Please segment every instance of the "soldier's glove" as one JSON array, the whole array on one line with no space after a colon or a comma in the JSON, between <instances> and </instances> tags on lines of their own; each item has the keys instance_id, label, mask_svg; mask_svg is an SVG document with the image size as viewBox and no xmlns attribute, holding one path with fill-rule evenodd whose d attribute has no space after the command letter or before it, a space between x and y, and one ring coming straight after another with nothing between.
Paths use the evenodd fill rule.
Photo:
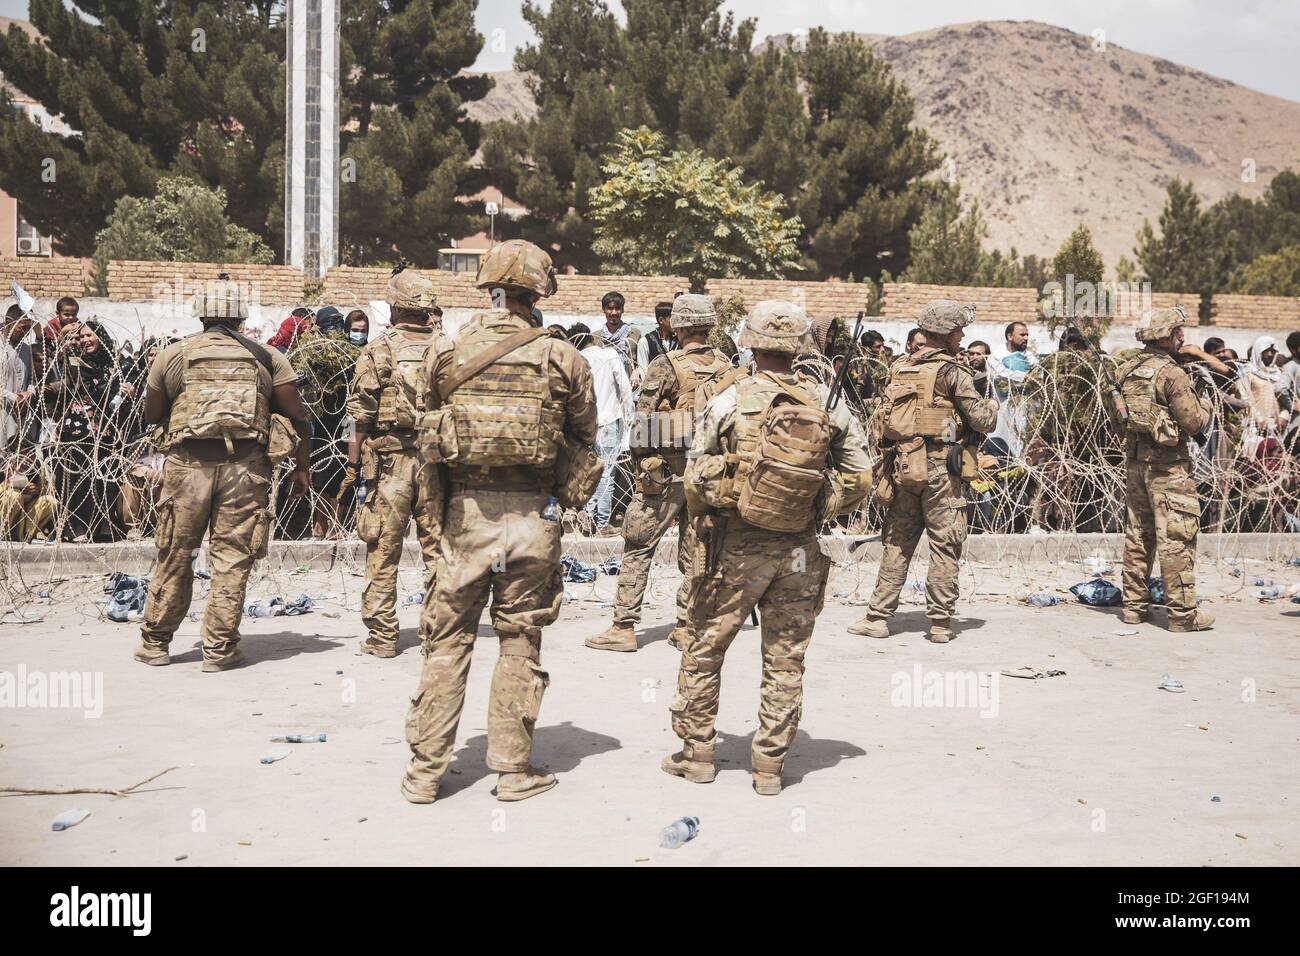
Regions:
<instances>
[{"instance_id":1,"label":"soldier's glove","mask_svg":"<svg viewBox=\"0 0 1300 956\"><path fill-rule=\"evenodd\" d=\"M360 473L360 463L348 462L345 467L345 475L339 487L338 496L341 499L344 493L356 483Z\"/></svg>"}]
</instances>

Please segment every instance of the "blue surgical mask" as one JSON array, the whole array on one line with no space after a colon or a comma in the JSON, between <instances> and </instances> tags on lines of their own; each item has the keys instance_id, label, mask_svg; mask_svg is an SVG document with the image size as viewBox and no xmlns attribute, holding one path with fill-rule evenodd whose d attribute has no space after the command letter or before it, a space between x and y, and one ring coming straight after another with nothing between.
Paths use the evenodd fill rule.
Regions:
<instances>
[{"instance_id":1,"label":"blue surgical mask","mask_svg":"<svg viewBox=\"0 0 1300 956\"><path fill-rule=\"evenodd\" d=\"M355 345L364 345L367 341L367 332L362 332L353 331L349 333L349 341Z\"/></svg>"}]
</instances>

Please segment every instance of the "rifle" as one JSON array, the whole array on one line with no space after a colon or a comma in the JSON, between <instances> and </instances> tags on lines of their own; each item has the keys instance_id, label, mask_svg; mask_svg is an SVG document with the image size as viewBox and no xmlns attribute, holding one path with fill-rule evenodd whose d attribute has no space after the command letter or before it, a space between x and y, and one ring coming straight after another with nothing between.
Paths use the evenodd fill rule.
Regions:
<instances>
[{"instance_id":1,"label":"rifle","mask_svg":"<svg viewBox=\"0 0 1300 956\"><path fill-rule=\"evenodd\" d=\"M1103 377L1109 393L1113 414L1121 431L1126 428L1128 420L1127 410L1120 387L1112 375L1106 363L1106 358L1089 336L1083 333L1075 326L1067 326L1067 332L1073 331L1079 334L1087 344L1091 352L1097 361L1099 372Z\"/></svg>"},{"instance_id":2,"label":"rifle","mask_svg":"<svg viewBox=\"0 0 1300 956\"><path fill-rule=\"evenodd\" d=\"M835 410L844 386L844 381L850 366L858 341L865 312L860 310L857 314L851 337L850 346L833 380L827 399L825 411L829 412Z\"/></svg>"}]
</instances>

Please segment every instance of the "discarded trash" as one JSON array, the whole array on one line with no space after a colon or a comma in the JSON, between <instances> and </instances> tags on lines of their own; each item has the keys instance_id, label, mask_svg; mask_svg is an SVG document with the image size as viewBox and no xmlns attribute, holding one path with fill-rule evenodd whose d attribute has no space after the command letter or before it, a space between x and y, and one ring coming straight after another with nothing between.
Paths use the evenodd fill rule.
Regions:
<instances>
[{"instance_id":1,"label":"discarded trash","mask_svg":"<svg viewBox=\"0 0 1300 956\"><path fill-rule=\"evenodd\" d=\"M661 848L670 849L675 849L695 838L698 832L700 823L699 818L693 817L683 817L661 830L660 843Z\"/></svg>"},{"instance_id":2,"label":"discarded trash","mask_svg":"<svg viewBox=\"0 0 1300 956\"><path fill-rule=\"evenodd\" d=\"M324 733L318 734L290 734L270 737L270 742L281 743L299 743L326 742L328 736Z\"/></svg>"},{"instance_id":3,"label":"discarded trash","mask_svg":"<svg viewBox=\"0 0 1300 956\"><path fill-rule=\"evenodd\" d=\"M1221 797L1217 795L1210 796L1211 802L1217 802L1215 803L1222 802Z\"/></svg>"},{"instance_id":4,"label":"discarded trash","mask_svg":"<svg viewBox=\"0 0 1300 956\"><path fill-rule=\"evenodd\" d=\"M595 581L597 576L597 570L595 566L566 554L561 559L565 582L582 583L590 583Z\"/></svg>"},{"instance_id":5,"label":"discarded trash","mask_svg":"<svg viewBox=\"0 0 1300 956\"><path fill-rule=\"evenodd\" d=\"M1286 563L1289 566L1300 567L1300 556L1294 557L1287 560Z\"/></svg>"},{"instance_id":6,"label":"discarded trash","mask_svg":"<svg viewBox=\"0 0 1300 956\"><path fill-rule=\"evenodd\" d=\"M424 600L424 596L423 592L414 592L403 600L403 606L413 606L422 605Z\"/></svg>"},{"instance_id":7,"label":"discarded trash","mask_svg":"<svg viewBox=\"0 0 1300 956\"><path fill-rule=\"evenodd\" d=\"M147 597L148 576L137 578L115 572L110 578L110 585L116 580L119 586L113 590L105 608L108 619L116 623L141 620Z\"/></svg>"},{"instance_id":8,"label":"discarded trash","mask_svg":"<svg viewBox=\"0 0 1300 956\"><path fill-rule=\"evenodd\" d=\"M1084 566L1091 576L1096 577L1109 573L1113 570L1109 562L1101 551L1094 551L1089 557L1084 560Z\"/></svg>"},{"instance_id":9,"label":"discarded trash","mask_svg":"<svg viewBox=\"0 0 1300 956\"><path fill-rule=\"evenodd\" d=\"M566 604L570 603L576 599L576 595L573 591L565 590L562 596L562 604Z\"/></svg>"},{"instance_id":10,"label":"discarded trash","mask_svg":"<svg viewBox=\"0 0 1300 956\"><path fill-rule=\"evenodd\" d=\"M1228 571L1230 576L1237 577L1239 578L1243 576L1243 571L1239 568L1233 568Z\"/></svg>"},{"instance_id":11,"label":"discarded trash","mask_svg":"<svg viewBox=\"0 0 1300 956\"><path fill-rule=\"evenodd\" d=\"M1134 636L1140 633L1136 630L1118 630L1113 632L1114 635L1119 636Z\"/></svg>"},{"instance_id":12,"label":"discarded trash","mask_svg":"<svg viewBox=\"0 0 1300 956\"><path fill-rule=\"evenodd\" d=\"M1040 592L1032 595L1026 598L1027 603L1037 607L1049 607L1064 603L1063 599L1058 596L1044 592Z\"/></svg>"},{"instance_id":13,"label":"discarded trash","mask_svg":"<svg viewBox=\"0 0 1300 956\"><path fill-rule=\"evenodd\" d=\"M211 580L212 574L205 570L198 569L194 571L194 578L202 580Z\"/></svg>"},{"instance_id":14,"label":"discarded trash","mask_svg":"<svg viewBox=\"0 0 1300 956\"><path fill-rule=\"evenodd\" d=\"M260 763L265 764L270 764L283 759L289 755L291 751L287 748L276 748L260 757Z\"/></svg>"},{"instance_id":15,"label":"discarded trash","mask_svg":"<svg viewBox=\"0 0 1300 956\"><path fill-rule=\"evenodd\" d=\"M1147 585L1150 599L1153 604L1160 605L1165 605L1165 592L1163 578L1148 578Z\"/></svg>"},{"instance_id":16,"label":"discarded trash","mask_svg":"<svg viewBox=\"0 0 1300 956\"><path fill-rule=\"evenodd\" d=\"M1276 586L1262 587L1253 592L1253 596L1261 600L1273 600L1281 597L1281 588Z\"/></svg>"},{"instance_id":17,"label":"discarded trash","mask_svg":"<svg viewBox=\"0 0 1300 956\"><path fill-rule=\"evenodd\" d=\"M132 589L148 584L149 577L136 577L120 572L113 572L108 575L108 579L103 588L104 593L111 594L119 591Z\"/></svg>"},{"instance_id":18,"label":"discarded trash","mask_svg":"<svg viewBox=\"0 0 1300 956\"><path fill-rule=\"evenodd\" d=\"M305 594L300 594L297 598L287 603L280 597L272 598L270 602L264 606L258 603L249 604L245 609L245 614L252 617L296 616L308 613L314 608L314 600Z\"/></svg>"},{"instance_id":19,"label":"discarded trash","mask_svg":"<svg viewBox=\"0 0 1300 956\"><path fill-rule=\"evenodd\" d=\"M611 556L604 561L598 568L603 574L617 576L621 570L621 558L616 556Z\"/></svg>"},{"instance_id":20,"label":"discarded trash","mask_svg":"<svg viewBox=\"0 0 1300 956\"><path fill-rule=\"evenodd\" d=\"M1257 587L1265 587L1272 586L1275 582L1271 579L1257 578L1253 580L1253 585Z\"/></svg>"},{"instance_id":21,"label":"discarded trash","mask_svg":"<svg viewBox=\"0 0 1300 956\"><path fill-rule=\"evenodd\" d=\"M1157 686L1159 689L1174 693L1183 693L1185 689L1181 681L1171 677L1169 674L1163 674Z\"/></svg>"},{"instance_id":22,"label":"discarded trash","mask_svg":"<svg viewBox=\"0 0 1300 956\"><path fill-rule=\"evenodd\" d=\"M1069 588L1070 592L1075 595L1080 602L1090 606L1116 606L1122 604L1122 592L1117 586L1103 578L1095 578L1086 582L1081 582Z\"/></svg>"},{"instance_id":23,"label":"discarded trash","mask_svg":"<svg viewBox=\"0 0 1300 956\"><path fill-rule=\"evenodd\" d=\"M64 811L53 819L51 826L53 831L57 832L65 830L77 825L90 815L90 811L79 808L75 808Z\"/></svg>"},{"instance_id":24,"label":"discarded trash","mask_svg":"<svg viewBox=\"0 0 1300 956\"><path fill-rule=\"evenodd\" d=\"M999 672L1004 676L1016 678L1037 679L1066 675L1065 670L1055 669L1046 670L1032 665L1027 665L1012 669Z\"/></svg>"}]
</instances>

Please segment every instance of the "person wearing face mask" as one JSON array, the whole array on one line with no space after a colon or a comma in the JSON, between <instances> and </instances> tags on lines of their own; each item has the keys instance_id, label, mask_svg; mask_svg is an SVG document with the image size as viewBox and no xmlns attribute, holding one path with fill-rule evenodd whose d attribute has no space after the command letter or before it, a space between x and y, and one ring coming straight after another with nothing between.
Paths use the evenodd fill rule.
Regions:
<instances>
[{"instance_id":1,"label":"person wearing face mask","mask_svg":"<svg viewBox=\"0 0 1300 956\"><path fill-rule=\"evenodd\" d=\"M362 309L355 309L347 314L346 324L350 344L360 347L367 344L369 336L369 318Z\"/></svg>"}]
</instances>

